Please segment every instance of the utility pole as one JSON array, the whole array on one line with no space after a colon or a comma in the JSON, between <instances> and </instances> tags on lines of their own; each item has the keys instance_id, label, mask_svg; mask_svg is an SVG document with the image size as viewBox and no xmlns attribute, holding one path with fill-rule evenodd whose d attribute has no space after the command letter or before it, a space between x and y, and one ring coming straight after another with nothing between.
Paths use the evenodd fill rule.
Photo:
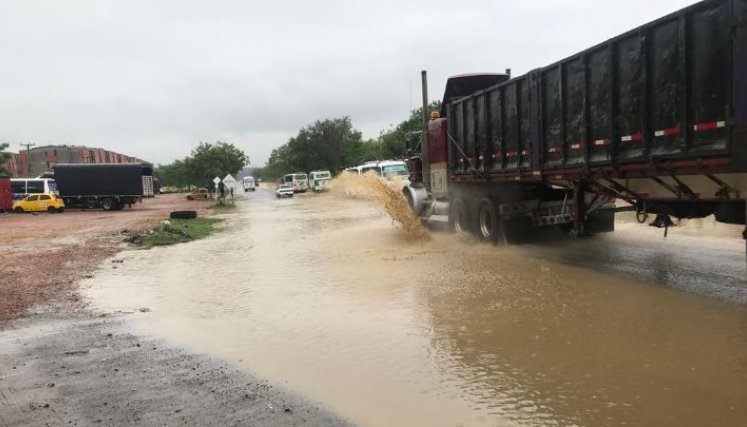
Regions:
<instances>
[{"instance_id":1,"label":"utility pole","mask_svg":"<svg viewBox=\"0 0 747 427\"><path fill-rule=\"evenodd\" d=\"M36 145L35 143L28 143L24 144L22 143L19 145L27 147L26 148L27 152L27 164L28 168L27 173L30 178L31 175L31 165L30 148Z\"/></svg>"}]
</instances>

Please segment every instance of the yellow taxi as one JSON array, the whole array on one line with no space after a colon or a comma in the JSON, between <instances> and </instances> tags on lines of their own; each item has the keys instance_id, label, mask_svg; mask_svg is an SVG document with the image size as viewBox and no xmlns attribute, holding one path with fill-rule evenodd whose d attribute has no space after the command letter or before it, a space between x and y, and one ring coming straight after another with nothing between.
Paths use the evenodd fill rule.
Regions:
<instances>
[{"instance_id":1,"label":"yellow taxi","mask_svg":"<svg viewBox=\"0 0 747 427\"><path fill-rule=\"evenodd\" d=\"M187 200L194 200L207 199L211 197L211 195L207 189L205 188L200 188L195 191L191 192L186 195Z\"/></svg>"},{"instance_id":2,"label":"yellow taxi","mask_svg":"<svg viewBox=\"0 0 747 427\"><path fill-rule=\"evenodd\" d=\"M63 200L51 193L44 194L32 194L24 198L13 203L13 211L18 213L29 212L41 212L46 211L50 213L63 213L65 206Z\"/></svg>"}]
</instances>

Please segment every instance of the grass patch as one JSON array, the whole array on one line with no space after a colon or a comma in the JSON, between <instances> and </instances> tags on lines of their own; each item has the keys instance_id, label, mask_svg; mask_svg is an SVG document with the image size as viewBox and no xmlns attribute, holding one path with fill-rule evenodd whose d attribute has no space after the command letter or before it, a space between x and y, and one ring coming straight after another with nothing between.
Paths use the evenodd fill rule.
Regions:
<instances>
[{"instance_id":1,"label":"grass patch","mask_svg":"<svg viewBox=\"0 0 747 427\"><path fill-rule=\"evenodd\" d=\"M227 200L227 201L221 204L222 203L217 203L210 207L210 209L212 209L216 211L228 211L236 209L237 205L236 207L235 201L229 200Z\"/></svg>"},{"instance_id":2,"label":"grass patch","mask_svg":"<svg viewBox=\"0 0 747 427\"><path fill-rule=\"evenodd\" d=\"M223 219L198 217L194 219L171 219L163 223L160 227L145 235L142 242L142 246L148 248L155 246L164 246L201 239L210 236L219 230L218 224L222 223Z\"/></svg>"}]
</instances>

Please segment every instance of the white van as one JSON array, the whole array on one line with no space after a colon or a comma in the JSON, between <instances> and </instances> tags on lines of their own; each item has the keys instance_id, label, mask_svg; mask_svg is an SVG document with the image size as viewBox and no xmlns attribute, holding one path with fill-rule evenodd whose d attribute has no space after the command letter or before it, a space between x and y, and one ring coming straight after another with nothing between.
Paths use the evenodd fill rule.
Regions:
<instances>
[{"instance_id":1,"label":"white van","mask_svg":"<svg viewBox=\"0 0 747 427\"><path fill-rule=\"evenodd\" d=\"M251 176L247 176L243 178L242 183L245 192L254 191L256 190L256 184L254 178Z\"/></svg>"},{"instance_id":2,"label":"white van","mask_svg":"<svg viewBox=\"0 0 747 427\"><path fill-rule=\"evenodd\" d=\"M59 192L55 180L50 178L11 178L11 185L13 196L13 200L19 200L24 198L30 194L39 194L52 193L59 197Z\"/></svg>"}]
</instances>

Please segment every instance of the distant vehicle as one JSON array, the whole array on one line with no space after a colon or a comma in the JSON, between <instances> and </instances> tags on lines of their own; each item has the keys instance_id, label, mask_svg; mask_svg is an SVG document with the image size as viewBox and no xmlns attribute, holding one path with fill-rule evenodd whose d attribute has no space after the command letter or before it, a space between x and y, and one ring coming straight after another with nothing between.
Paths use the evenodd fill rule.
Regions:
<instances>
[{"instance_id":1,"label":"distant vehicle","mask_svg":"<svg viewBox=\"0 0 747 427\"><path fill-rule=\"evenodd\" d=\"M11 181L13 200L19 200L24 198L30 194L37 194L52 193L56 195L60 194L58 190L56 182L54 179L46 178L12 178Z\"/></svg>"},{"instance_id":2,"label":"distant vehicle","mask_svg":"<svg viewBox=\"0 0 747 427\"><path fill-rule=\"evenodd\" d=\"M54 173L59 192L67 207L79 207L91 209L100 208L107 210L120 210L126 205L131 206L146 197L154 197L153 180L153 168L151 164L145 163L135 163L123 164L103 163L101 164L58 164L54 166Z\"/></svg>"},{"instance_id":3,"label":"distant vehicle","mask_svg":"<svg viewBox=\"0 0 747 427\"><path fill-rule=\"evenodd\" d=\"M283 183L278 186L278 187L275 192L277 198L292 197L293 197L294 193L294 191L291 185L287 183Z\"/></svg>"},{"instance_id":4,"label":"distant vehicle","mask_svg":"<svg viewBox=\"0 0 747 427\"><path fill-rule=\"evenodd\" d=\"M42 212L46 211L50 213L63 213L65 206L63 199L52 193L48 193L46 194L33 194L26 197L13 203L13 211L18 213L31 212Z\"/></svg>"},{"instance_id":5,"label":"distant vehicle","mask_svg":"<svg viewBox=\"0 0 747 427\"><path fill-rule=\"evenodd\" d=\"M382 177L388 181L396 181L409 179L409 170L406 163L400 160L385 160L383 161L370 161L358 166L347 168L346 171L353 173L360 174L373 173Z\"/></svg>"},{"instance_id":6,"label":"distant vehicle","mask_svg":"<svg viewBox=\"0 0 747 427\"><path fill-rule=\"evenodd\" d=\"M309 177L309 183L312 190L316 192L324 191L327 189L327 185L332 177L331 172L327 170L321 171L314 171L310 172Z\"/></svg>"},{"instance_id":7,"label":"distant vehicle","mask_svg":"<svg viewBox=\"0 0 747 427\"><path fill-rule=\"evenodd\" d=\"M186 197L189 200L202 200L210 198L210 194L208 190L205 188L200 188L196 190L187 194Z\"/></svg>"},{"instance_id":8,"label":"distant vehicle","mask_svg":"<svg viewBox=\"0 0 747 427\"><path fill-rule=\"evenodd\" d=\"M303 193L309 190L309 185L308 176L306 173L298 172L297 173L287 174L282 178L282 182L290 185L295 193Z\"/></svg>"},{"instance_id":9,"label":"distant vehicle","mask_svg":"<svg viewBox=\"0 0 747 427\"><path fill-rule=\"evenodd\" d=\"M254 191L256 190L256 185L255 180L252 176L247 176L243 178L242 183L245 192Z\"/></svg>"},{"instance_id":10,"label":"distant vehicle","mask_svg":"<svg viewBox=\"0 0 747 427\"><path fill-rule=\"evenodd\" d=\"M5 176L0 176L0 212L11 211L13 203L11 182L9 178Z\"/></svg>"}]
</instances>

